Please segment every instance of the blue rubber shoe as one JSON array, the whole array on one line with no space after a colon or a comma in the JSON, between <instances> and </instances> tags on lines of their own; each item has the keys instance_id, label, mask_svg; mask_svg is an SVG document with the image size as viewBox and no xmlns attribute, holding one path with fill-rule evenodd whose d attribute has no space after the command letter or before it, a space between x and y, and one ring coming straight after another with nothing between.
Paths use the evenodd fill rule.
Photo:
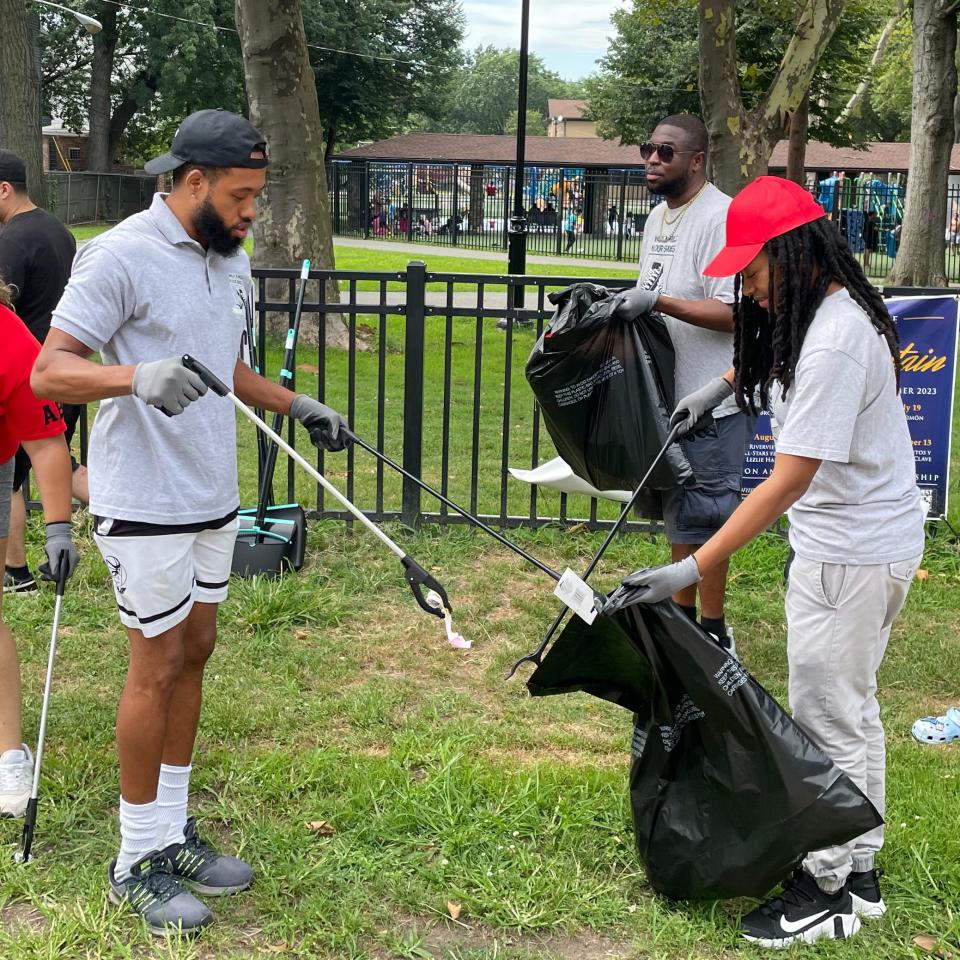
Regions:
<instances>
[{"instance_id":1,"label":"blue rubber shoe","mask_svg":"<svg viewBox=\"0 0 960 960\"><path fill-rule=\"evenodd\" d=\"M960 739L960 708L953 707L948 709L945 715L937 717L929 716L915 721L911 729L912 736L920 743L927 745L940 745L950 743Z\"/></svg>"}]
</instances>

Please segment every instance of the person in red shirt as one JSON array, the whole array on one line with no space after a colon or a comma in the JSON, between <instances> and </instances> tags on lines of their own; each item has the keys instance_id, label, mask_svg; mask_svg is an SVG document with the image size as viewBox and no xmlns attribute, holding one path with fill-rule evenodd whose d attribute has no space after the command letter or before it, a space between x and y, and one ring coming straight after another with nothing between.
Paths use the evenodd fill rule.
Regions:
<instances>
[{"instance_id":1,"label":"person in red shirt","mask_svg":"<svg viewBox=\"0 0 960 960\"><path fill-rule=\"evenodd\" d=\"M66 575L72 575L79 557L71 539L71 460L63 435L65 428L59 408L55 403L38 399L30 389L29 378L41 346L10 308L9 288L0 281L0 402L0 570L5 562L14 461L18 446L22 444L31 458L39 487L46 523L46 564L40 569L46 579L58 580L61 562L67 564ZM20 715L21 696L18 657L10 630L3 621L2 598L0 593L0 815L21 816L26 808L32 787L33 757L22 739Z\"/></svg>"}]
</instances>

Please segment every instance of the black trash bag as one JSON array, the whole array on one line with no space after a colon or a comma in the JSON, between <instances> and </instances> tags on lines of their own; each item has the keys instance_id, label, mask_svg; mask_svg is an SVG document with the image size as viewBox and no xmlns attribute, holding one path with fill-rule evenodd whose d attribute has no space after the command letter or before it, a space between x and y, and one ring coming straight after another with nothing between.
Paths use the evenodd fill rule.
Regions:
<instances>
[{"instance_id":1,"label":"black trash bag","mask_svg":"<svg viewBox=\"0 0 960 960\"><path fill-rule=\"evenodd\" d=\"M807 852L842 843L884 822L866 796L814 743L747 671L670 601L650 605L636 604L608 617L601 614L591 626L573 617L528 683L531 695L540 696L581 690L635 711L630 790L637 849L653 888L674 899L720 899L741 896L762 897L789 875Z\"/></svg>"},{"instance_id":2,"label":"black trash bag","mask_svg":"<svg viewBox=\"0 0 960 960\"><path fill-rule=\"evenodd\" d=\"M558 452L576 474L601 490L635 489L664 444L669 432L669 419L674 407L674 351L665 323L658 314L649 314L631 322L613 317L617 295L596 284L578 283L548 296L557 309L527 361L525 373L542 411L545 424ZM673 445L647 484L650 491L670 491L681 485L693 473L678 445ZM642 516L660 516L660 494L637 505ZM655 512L646 509L655 504Z\"/></svg>"}]
</instances>

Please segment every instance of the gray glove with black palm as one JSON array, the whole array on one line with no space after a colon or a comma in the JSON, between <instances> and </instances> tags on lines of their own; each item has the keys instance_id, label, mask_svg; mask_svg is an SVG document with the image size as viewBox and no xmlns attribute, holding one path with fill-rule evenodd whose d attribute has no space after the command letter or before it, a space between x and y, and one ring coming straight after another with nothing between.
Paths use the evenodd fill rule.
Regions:
<instances>
[{"instance_id":1,"label":"gray glove with black palm","mask_svg":"<svg viewBox=\"0 0 960 960\"><path fill-rule=\"evenodd\" d=\"M620 586L608 597L603 609L604 614L613 613L624 607L639 603L655 603L666 599L687 587L699 582L702 578L695 558L691 555L678 562L651 568L642 568L625 577Z\"/></svg>"},{"instance_id":2,"label":"gray glove with black palm","mask_svg":"<svg viewBox=\"0 0 960 960\"><path fill-rule=\"evenodd\" d=\"M724 377L717 377L679 401L668 423L671 428L680 425L678 436L683 436L696 429L701 421L734 392L733 387Z\"/></svg>"},{"instance_id":3,"label":"gray glove with black palm","mask_svg":"<svg viewBox=\"0 0 960 960\"><path fill-rule=\"evenodd\" d=\"M178 356L150 362L144 362L137 365L132 379L132 393L144 402L158 408L169 416L177 415L183 412L189 404L205 394L208 388L198 374L184 366L182 357Z\"/></svg>"},{"instance_id":4,"label":"gray glove with black palm","mask_svg":"<svg viewBox=\"0 0 960 960\"><path fill-rule=\"evenodd\" d=\"M64 571L65 579L69 579L73 574L77 566L79 558L78 552L72 540L71 531L71 525L69 521L54 521L46 524L46 539L45 546L46 562L40 565L41 578L48 581L59 582L62 562L66 565Z\"/></svg>"},{"instance_id":5,"label":"gray glove with black palm","mask_svg":"<svg viewBox=\"0 0 960 960\"><path fill-rule=\"evenodd\" d=\"M614 315L618 320L630 321L654 310L660 295L658 291L652 291L636 286L619 292L614 310Z\"/></svg>"},{"instance_id":6,"label":"gray glove with black palm","mask_svg":"<svg viewBox=\"0 0 960 960\"><path fill-rule=\"evenodd\" d=\"M343 450L353 442L353 436L345 419L336 411L315 399L301 394L296 396L291 405L291 417L301 423L308 431L313 444L330 452L338 452Z\"/></svg>"}]
</instances>

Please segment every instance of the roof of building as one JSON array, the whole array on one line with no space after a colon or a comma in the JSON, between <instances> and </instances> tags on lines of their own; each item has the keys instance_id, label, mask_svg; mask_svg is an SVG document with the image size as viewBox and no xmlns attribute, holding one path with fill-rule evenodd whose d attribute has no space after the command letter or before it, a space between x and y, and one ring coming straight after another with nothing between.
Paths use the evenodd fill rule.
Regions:
<instances>
[{"instance_id":1,"label":"roof of building","mask_svg":"<svg viewBox=\"0 0 960 960\"><path fill-rule=\"evenodd\" d=\"M837 147L811 140L807 145L805 160L805 169L813 171L851 170L881 173L885 172L906 173L910 171L911 144L907 142L874 142L861 149L853 147ZM780 141L774 149L769 165L771 170L786 170L787 141ZM960 173L960 144L955 144L952 149L950 163L950 173Z\"/></svg>"},{"instance_id":2,"label":"roof of building","mask_svg":"<svg viewBox=\"0 0 960 960\"><path fill-rule=\"evenodd\" d=\"M509 165L515 161L516 141L515 136L432 133L411 133L340 152L336 159L366 159L387 161L462 162L478 162ZM525 157L528 165L554 165L576 167L644 167L638 147L621 145L619 141L596 138L554 138L543 136L527 136Z\"/></svg>"},{"instance_id":3,"label":"roof of building","mask_svg":"<svg viewBox=\"0 0 960 960\"><path fill-rule=\"evenodd\" d=\"M364 159L384 161L452 162L512 165L515 159L516 141L514 136L435 133L410 133L340 152L336 159ZM638 147L600 138L526 137L526 161L527 165L607 168L636 168L644 166ZM811 140L807 145L805 167L811 171L851 170L880 173L907 173L910 168L910 143L880 142L870 144L865 148L837 147ZM769 166L772 172L786 170L787 141L780 141L774 149ZM951 173L960 173L960 144L953 146L950 168Z\"/></svg>"},{"instance_id":4,"label":"roof of building","mask_svg":"<svg viewBox=\"0 0 960 960\"><path fill-rule=\"evenodd\" d=\"M584 114L587 108L587 101L582 99L565 99L549 98L547 102L547 111L550 119L579 120L587 120Z\"/></svg>"}]
</instances>

